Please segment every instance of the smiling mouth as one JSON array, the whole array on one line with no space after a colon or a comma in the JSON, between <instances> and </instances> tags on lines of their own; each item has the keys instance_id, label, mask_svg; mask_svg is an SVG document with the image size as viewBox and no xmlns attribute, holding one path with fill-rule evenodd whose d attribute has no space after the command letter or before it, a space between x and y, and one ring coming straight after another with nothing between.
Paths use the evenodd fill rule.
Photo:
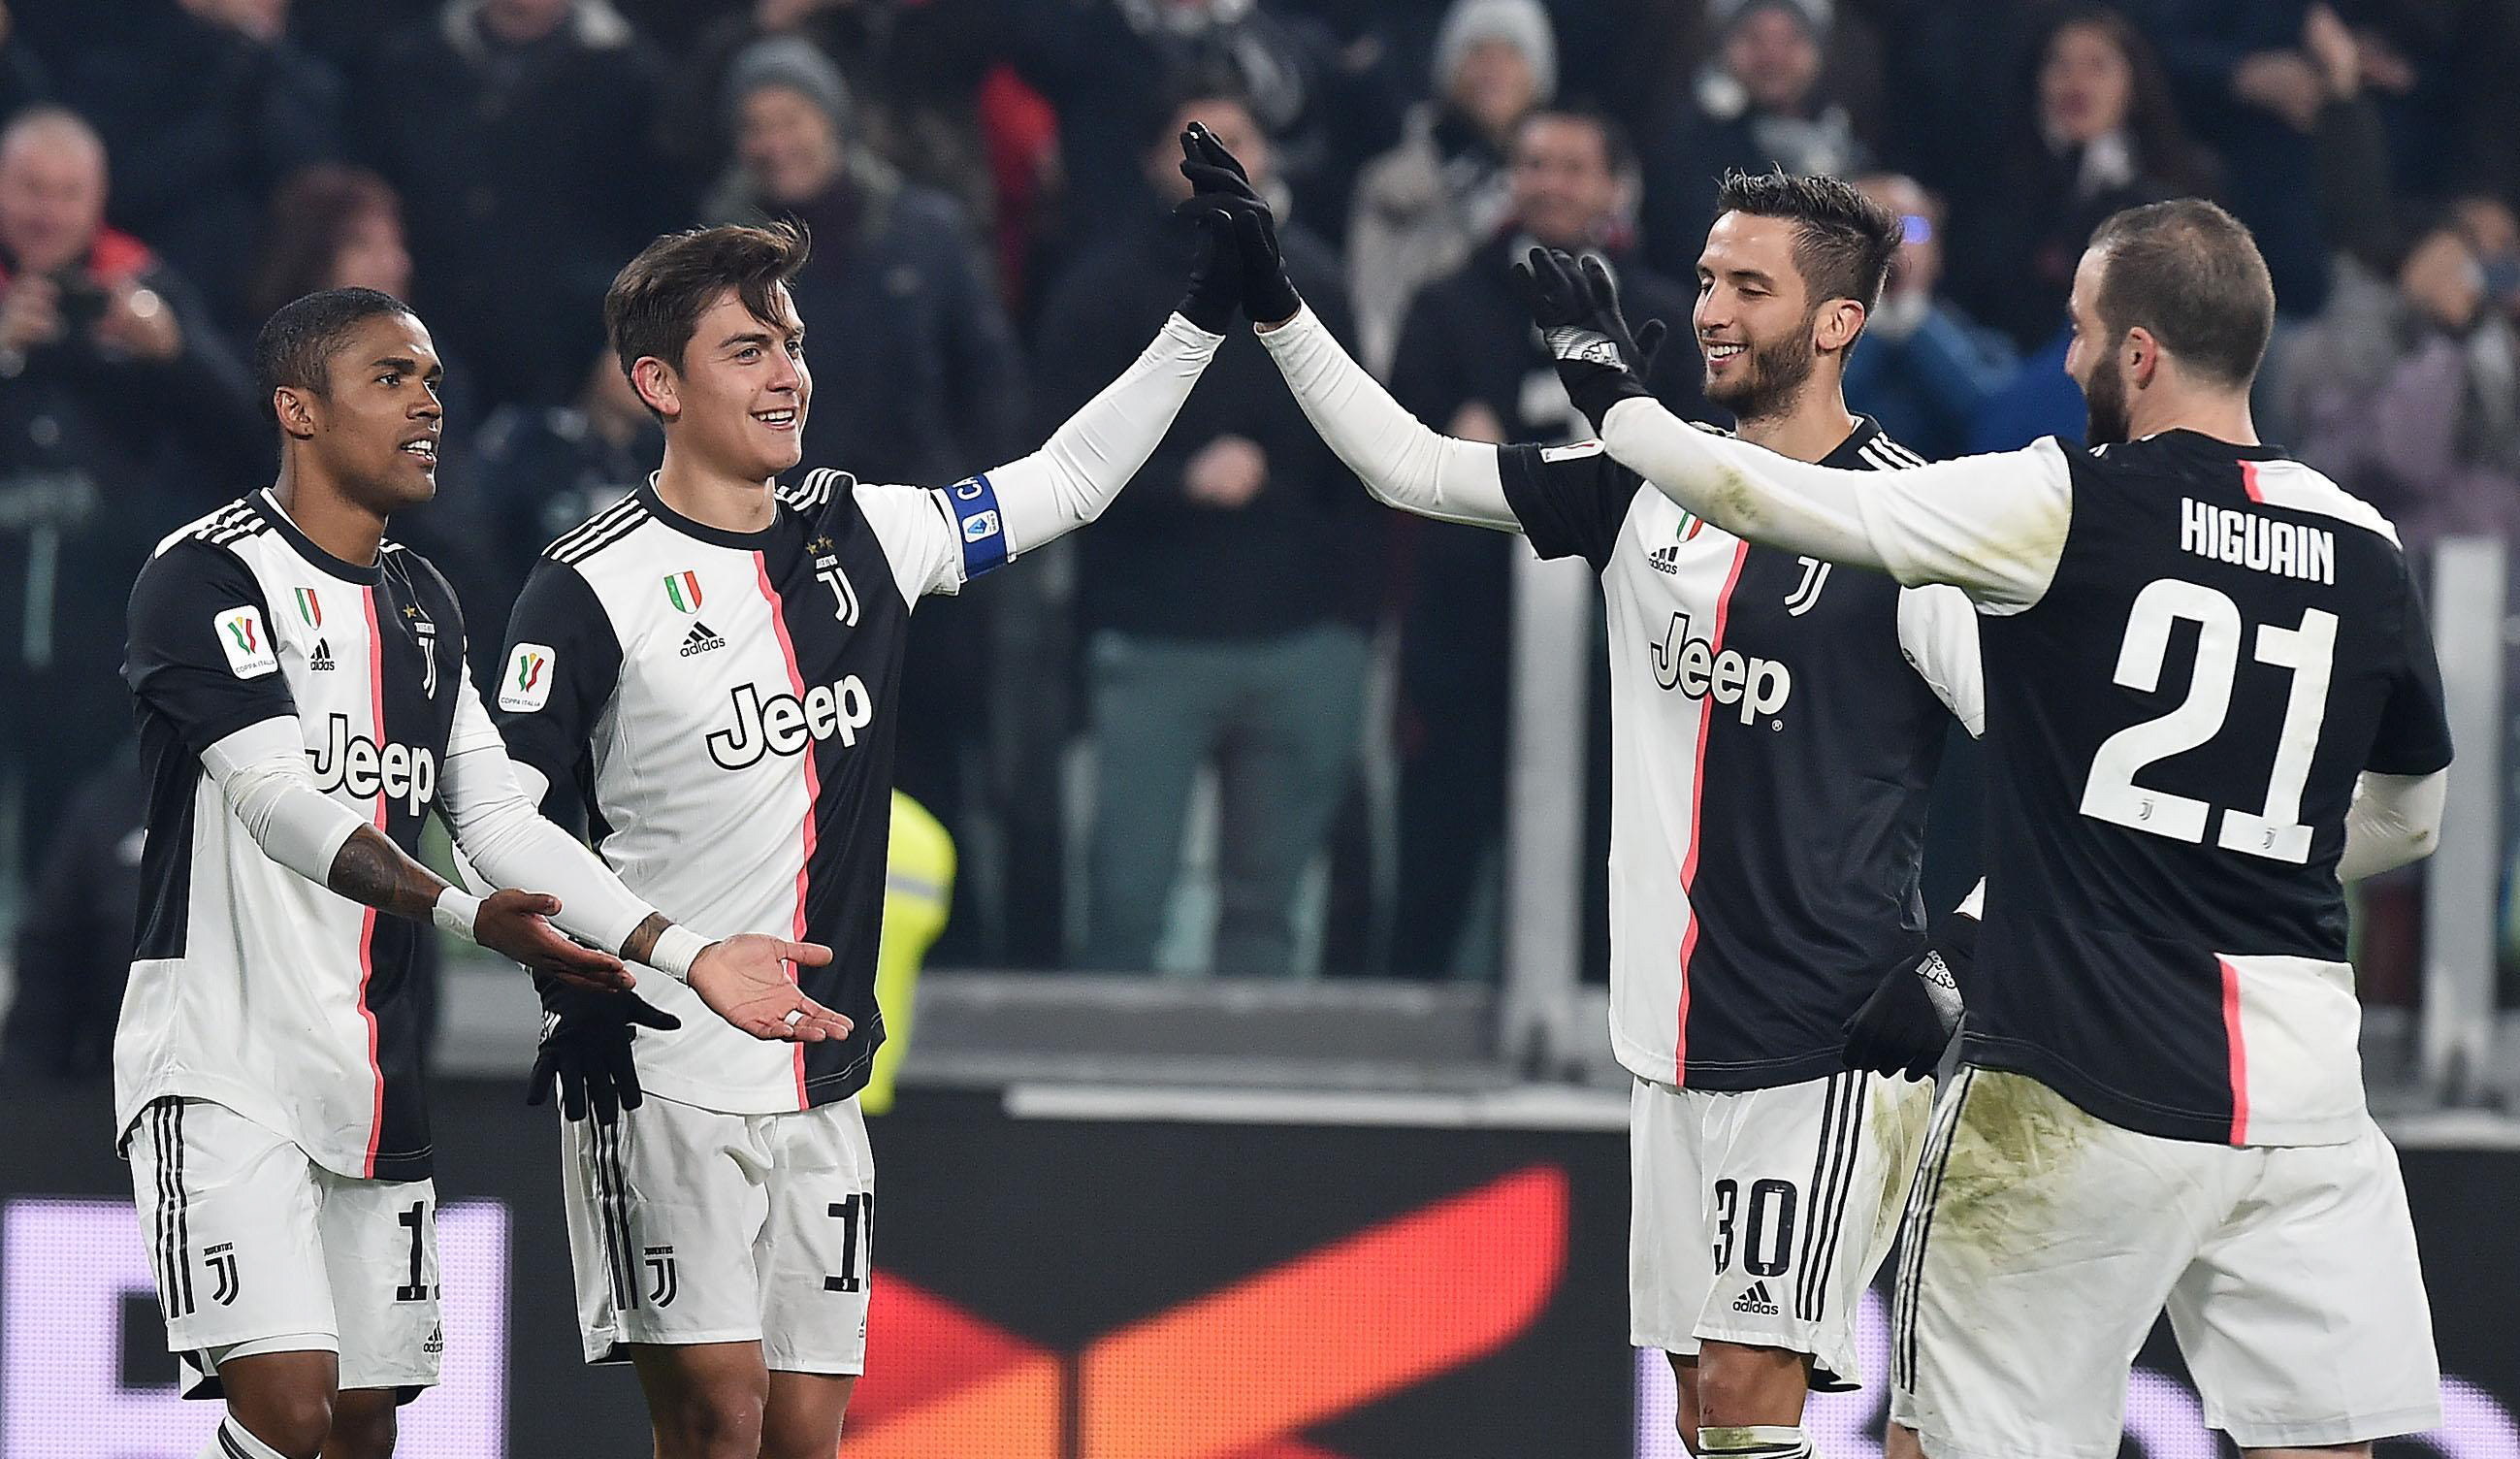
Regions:
<instances>
[{"instance_id":1,"label":"smiling mouth","mask_svg":"<svg viewBox=\"0 0 2520 1459\"><path fill-rule=\"evenodd\" d=\"M751 413L754 419L776 430L793 429L799 413L792 407Z\"/></svg>"},{"instance_id":2,"label":"smiling mouth","mask_svg":"<svg viewBox=\"0 0 2520 1459\"><path fill-rule=\"evenodd\" d=\"M413 457L427 465L433 467L438 462L437 441L430 436L403 443L399 448L402 453Z\"/></svg>"},{"instance_id":3,"label":"smiling mouth","mask_svg":"<svg viewBox=\"0 0 2520 1459\"><path fill-rule=\"evenodd\" d=\"M1702 348L1708 362L1712 364L1727 362L1738 357L1746 351L1747 345L1735 342L1702 342Z\"/></svg>"}]
</instances>

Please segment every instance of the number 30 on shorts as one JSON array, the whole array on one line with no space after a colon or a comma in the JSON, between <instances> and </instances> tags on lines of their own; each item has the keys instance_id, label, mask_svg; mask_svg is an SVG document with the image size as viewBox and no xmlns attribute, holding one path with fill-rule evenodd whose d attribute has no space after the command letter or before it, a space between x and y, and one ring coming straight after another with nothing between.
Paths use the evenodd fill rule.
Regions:
<instances>
[{"instance_id":1,"label":"number 30 on shorts","mask_svg":"<svg viewBox=\"0 0 2520 1459\"><path fill-rule=\"evenodd\" d=\"M1744 1212L1737 1180L1723 1177L1713 1185L1716 1220L1715 1269L1719 1274L1731 1268L1737 1241L1743 1266L1752 1276L1773 1277L1784 1273L1796 1224L1797 1190L1791 1182L1770 1178L1751 1183Z\"/></svg>"}]
</instances>

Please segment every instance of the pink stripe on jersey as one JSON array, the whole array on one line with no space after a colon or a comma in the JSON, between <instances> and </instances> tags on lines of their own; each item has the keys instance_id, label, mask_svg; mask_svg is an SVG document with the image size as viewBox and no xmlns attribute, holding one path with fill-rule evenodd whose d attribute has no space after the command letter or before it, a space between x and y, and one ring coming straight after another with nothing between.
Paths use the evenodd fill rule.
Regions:
<instances>
[{"instance_id":1,"label":"pink stripe on jersey","mask_svg":"<svg viewBox=\"0 0 2520 1459\"><path fill-rule=\"evenodd\" d=\"M1708 703L1701 703L1700 719L1693 763L1688 847L1680 872L1681 890L1685 899L1692 889L1701 845L1700 826L1708 740L1713 716ZM1688 973L1701 923L1692 902L1678 956L1680 987L1675 1016L1675 1051L1673 1063L1673 1084L1685 1086L1689 988ZM1721 652L1729 615L1730 601L1745 566L1748 542L1736 544L1731 569L1718 597L1708 653Z\"/></svg>"},{"instance_id":2,"label":"pink stripe on jersey","mask_svg":"<svg viewBox=\"0 0 2520 1459\"><path fill-rule=\"evenodd\" d=\"M817 844L816 811L819 800L819 775L813 745L809 743L800 756L805 780L807 804L801 831L802 857L796 879L791 937L799 942L806 939L810 871ZM808 693L785 619L783 600L767 570L765 554L755 550L753 556L758 589L769 607L771 621L786 664L792 694L801 702ZM798 1110L807 1108L804 1044L791 1046ZM792 980L796 975L791 967L789 974Z\"/></svg>"},{"instance_id":3,"label":"pink stripe on jersey","mask_svg":"<svg viewBox=\"0 0 2520 1459\"><path fill-rule=\"evenodd\" d=\"M2254 461L2244 460L2239 463L2242 472L2244 490L2249 499L2254 503L2263 504L2266 499L2258 476L2258 464Z\"/></svg>"},{"instance_id":4,"label":"pink stripe on jersey","mask_svg":"<svg viewBox=\"0 0 2520 1459\"><path fill-rule=\"evenodd\" d=\"M2228 1054L2228 1079L2231 1095L2232 1116L2228 1142L2236 1147L2246 1143L2249 1114L2246 1075L2246 1059L2238 971L2229 961L2218 959L2223 980L2223 1015Z\"/></svg>"},{"instance_id":5,"label":"pink stripe on jersey","mask_svg":"<svg viewBox=\"0 0 2520 1459\"><path fill-rule=\"evenodd\" d=\"M367 1026L367 1056L374 1086L371 1130L362 1172L371 1179L375 1176L377 1152L382 1136L385 1084L379 1058L379 1023L367 1000L374 972L375 934L379 913L375 907L367 907L364 914L359 941L360 959L359 1011ZM382 643L373 585L362 589L369 645L369 673L372 702L372 730L380 747L386 742ZM381 786L375 804L374 823L382 834L387 826L386 798Z\"/></svg>"}]
</instances>

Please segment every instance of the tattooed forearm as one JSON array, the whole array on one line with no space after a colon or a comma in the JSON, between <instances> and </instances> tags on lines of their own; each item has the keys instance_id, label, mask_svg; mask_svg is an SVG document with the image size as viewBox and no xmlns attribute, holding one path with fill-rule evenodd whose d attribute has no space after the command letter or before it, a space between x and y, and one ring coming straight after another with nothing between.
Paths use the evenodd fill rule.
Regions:
<instances>
[{"instance_id":1,"label":"tattooed forearm","mask_svg":"<svg viewBox=\"0 0 2520 1459\"><path fill-rule=\"evenodd\" d=\"M660 912L650 914L634 931L618 952L621 957L630 962L645 962L652 952L661 935L674 924Z\"/></svg>"},{"instance_id":2,"label":"tattooed forearm","mask_svg":"<svg viewBox=\"0 0 2520 1459\"><path fill-rule=\"evenodd\" d=\"M362 826L342 845L330 868L325 886L340 895L399 917L426 921L446 884L401 850L373 826Z\"/></svg>"}]
</instances>

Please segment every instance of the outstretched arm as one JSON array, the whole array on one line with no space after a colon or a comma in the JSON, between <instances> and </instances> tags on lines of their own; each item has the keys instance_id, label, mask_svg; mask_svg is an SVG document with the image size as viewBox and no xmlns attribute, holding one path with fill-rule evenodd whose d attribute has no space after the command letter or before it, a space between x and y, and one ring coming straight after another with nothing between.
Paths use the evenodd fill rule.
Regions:
<instances>
[{"instance_id":1,"label":"outstretched arm","mask_svg":"<svg viewBox=\"0 0 2520 1459\"><path fill-rule=\"evenodd\" d=\"M1098 519L1157 447L1223 339L1175 313L1132 367L1065 421L1038 450L948 491L968 542L977 516L963 493L975 484L987 489L1002 514L1009 557L1029 551Z\"/></svg>"},{"instance_id":2,"label":"outstretched arm","mask_svg":"<svg viewBox=\"0 0 2520 1459\"><path fill-rule=\"evenodd\" d=\"M1283 322L1262 327L1260 336L1306 415L1327 443L1378 500L1397 509L1442 521L1518 532L1520 524L1507 498L1496 446L1441 435L1418 421L1351 357L1308 306Z\"/></svg>"}]
</instances>

